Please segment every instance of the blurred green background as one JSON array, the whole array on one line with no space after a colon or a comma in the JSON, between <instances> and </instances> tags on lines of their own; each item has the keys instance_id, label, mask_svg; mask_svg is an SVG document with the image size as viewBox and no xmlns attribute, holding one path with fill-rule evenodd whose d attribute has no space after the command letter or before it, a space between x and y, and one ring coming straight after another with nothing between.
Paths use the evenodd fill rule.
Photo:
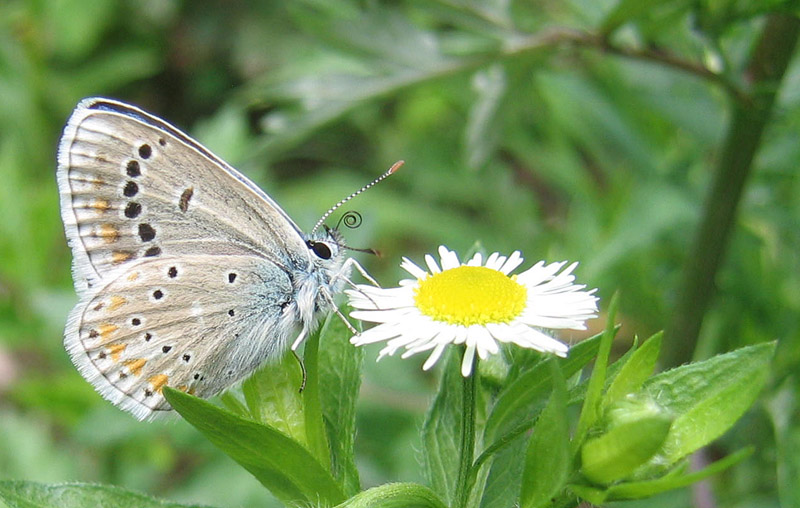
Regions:
<instances>
[{"instance_id":1,"label":"blurred green background","mask_svg":"<svg viewBox=\"0 0 800 508\"><path fill-rule=\"evenodd\" d=\"M681 294L679 288L732 114L730 89L745 89L750 55L770 15L795 16L796 2L752 0L597 1L413 0L391 2L344 0L253 1L103 0L5 0L0 3L0 478L59 482L75 480L111 483L180 501L205 503L222 507L274 505L273 499L257 482L180 420L142 424L103 401L70 365L60 339L67 312L77 302L71 285L70 258L60 222L55 174L55 153L60 131L77 101L96 94L135 103L190 133L267 190L306 231L328 207L402 158L404 170L351 203L365 218L361 228L344 233L350 245L380 249L384 256L359 258L385 286L397 282L401 255L418 261L442 243L456 250L522 251L528 266L538 260L579 260L578 280L599 290L602 305L618 289L621 293L621 347L668 326ZM743 193L722 261L708 268L717 290L705 313L695 359L765 340L780 341L772 381L755 408L707 453L711 459L752 443L757 453L710 486L712 507L800 507L800 413L797 402L800 355L800 142L800 65L795 57L790 63ZM421 359L373 361L377 349L369 350L359 412L358 455L364 486L402 480L423 481L418 468L419 426L438 374L420 372ZM635 504L652 507L692 506L690 491ZM670 336L664 347L674 350L681 337ZM584 334L566 333L565 341L579 340Z\"/></svg>"}]
</instances>

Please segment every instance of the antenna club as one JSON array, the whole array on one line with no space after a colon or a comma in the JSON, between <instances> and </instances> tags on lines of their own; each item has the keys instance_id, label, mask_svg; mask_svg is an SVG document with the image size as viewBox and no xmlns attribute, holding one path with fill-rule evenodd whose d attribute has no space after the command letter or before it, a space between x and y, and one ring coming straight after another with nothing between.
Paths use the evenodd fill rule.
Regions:
<instances>
[{"instance_id":1,"label":"antenna club","mask_svg":"<svg viewBox=\"0 0 800 508\"><path fill-rule=\"evenodd\" d=\"M392 165L387 172L387 176L393 174L398 170L405 164L405 160L399 160Z\"/></svg>"}]
</instances>

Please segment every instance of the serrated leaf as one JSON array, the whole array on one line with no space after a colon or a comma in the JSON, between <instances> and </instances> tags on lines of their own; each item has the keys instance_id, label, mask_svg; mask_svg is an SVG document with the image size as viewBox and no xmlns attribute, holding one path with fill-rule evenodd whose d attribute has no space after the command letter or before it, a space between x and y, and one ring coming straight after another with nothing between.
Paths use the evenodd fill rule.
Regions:
<instances>
[{"instance_id":1,"label":"serrated leaf","mask_svg":"<svg viewBox=\"0 0 800 508\"><path fill-rule=\"evenodd\" d=\"M334 508L447 508L433 491L426 487L415 483L394 483L378 486L360 493Z\"/></svg>"},{"instance_id":2,"label":"serrated leaf","mask_svg":"<svg viewBox=\"0 0 800 508\"><path fill-rule=\"evenodd\" d=\"M80 483L48 484L25 481L0 481L0 499L11 508L83 508L91 506L97 506L105 508L201 508L201 505L180 504L158 499L115 486L107 485Z\"/></svg>"},{"instance_id":3,"label":"serrated leaf","mask_svg":"<svg viewBox=\"0 0 800 508\"><path fill-rule=\"evenodd\" d=\"M320 402L329 440L333 475L343 486L346 494L353 495L360 491L359 474L355 464L354 441L356 430L355 420L357 400L361 383L361 372L364 356L364 349L352 346L349 342L350 332L338 316L330 315L320 333L319 370Z\"/></svg>"},{"instance_id":4,"label":"serrated leaf","mask_svg":"<svg viewBox=\"0 0 800 508\"><path fill-rule=\"evenodd\" d=\"M622 366L604 395L603 406L608 407L628 394L638 391L646 380L653 374L659 354L663 336L663 332L659 332L647 340L637 349L631 355L627 362Z\"/></svg>"},{"instance_id":5,"label":"serrated leaf","mask_svg":"<svg viewBox=\"0 0 800 508\"><path fill-rule=\"evenodd\" d=\"M520 505L525 508L534 508L548 505L550 501L563 487L567 479L570 467L569 432L566 411L566 383L555 361L551 359L549 363L553 388L549 402L542 411L534 428L527 450L520 494Z\"/></svg>"},{"instance_id":6,"label":"serrated leaf","mask_svg":"<svg viewBox=\"0 0 800 508\"><path fill-rule=\"evenodd\" d=\"M450 348L436 396L427 414L422 428L423 462L425 473L434 491L449 505L453 502L456 488L457 472L459 468L459 453L461 437L460 423L463 398L461 387L460 359L456 348Z\"/></svg>"},{"instance_id":7,"label":"serrated leaf","mask_svg":"<svg viewBox=\"0 0 800 508\"><path fill-rule=\"evenodd\" d=\"M664 450L654 461L663 464L672 464L718 437L731 427L752 404L761 390L769 373L769 365L775 349L775 343L766 343L747 347L700 362L679 367L653 377L644 384L643 389L661 406L673 414L675 419L664 445Z\"/></svg>"},{"instance_id":8,"label":"serrated leaf","mask_svg":"<svg viewBox=\"0 0 800 508\"><path fill-rule=\"evenodd\" d=\"M209 440L252 474L280 500L289 506L305 506L322 503L334 505L343 501L345 497L342 490L330 474L307 449L275 428L239 417L206 401L173 389L164 388L165 396L174 409Z\"/></svg>"}]
</instances>

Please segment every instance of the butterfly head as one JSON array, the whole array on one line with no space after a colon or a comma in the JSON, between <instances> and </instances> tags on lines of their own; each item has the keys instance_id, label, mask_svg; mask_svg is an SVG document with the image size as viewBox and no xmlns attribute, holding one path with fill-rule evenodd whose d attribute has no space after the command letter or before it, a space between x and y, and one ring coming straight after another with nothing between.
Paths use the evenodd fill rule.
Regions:
<instances>
[{"instance_id":1,"label":"butterfly head","mask_svg":"<svg viewBox=\"0 0 800 508\"><path fill-rule=\"evenodd\" d=\"M324 226L322 231L311 234L306 240L306 244L315 264L329 264L326 262L331 262L335 263L339 258L342 251L346 248L342 234L337 228L331 228Z\"/></svg>"}]
</instances>

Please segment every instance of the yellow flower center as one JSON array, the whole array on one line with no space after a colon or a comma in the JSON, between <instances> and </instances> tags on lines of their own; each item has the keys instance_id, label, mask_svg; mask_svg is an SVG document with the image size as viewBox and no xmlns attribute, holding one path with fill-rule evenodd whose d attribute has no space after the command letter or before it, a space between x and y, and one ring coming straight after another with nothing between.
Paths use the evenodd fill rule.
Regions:
<instances>
[{"instance_id":1,"label":"yellow flower center","mask_svg":"<svg viewBox=\"0 0 800 508\"><path fill-rule=\"evenodd\" d=\"M509 277L501 272L490 268L477 266L462 266L449 269L421 280L415 292L415 304L422 313L438 321L467 326L475 324L484 325L488 323L508 323L520 315L524 309L527 299L527 288L516 282L515 276Z\"/></svg>"}]
</instances>

